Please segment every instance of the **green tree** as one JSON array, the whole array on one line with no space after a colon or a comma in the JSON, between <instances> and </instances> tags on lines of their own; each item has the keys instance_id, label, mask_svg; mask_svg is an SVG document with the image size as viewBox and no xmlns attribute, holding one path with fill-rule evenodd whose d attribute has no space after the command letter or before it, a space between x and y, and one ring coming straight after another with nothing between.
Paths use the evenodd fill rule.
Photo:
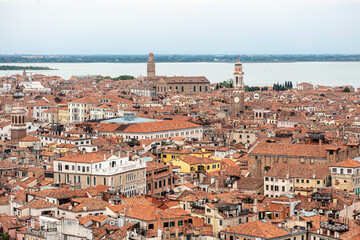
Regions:
<instances>
[{"instance_id":1,"label":"green tree","mask_svg":"<svg viewBox=\"0 0 360 240\"><path fill-rule=\"evenodd\" d=\"M343 91L346 92L351 92L349 87L345 87Z\"/></svg>"},{"instance_id":2,"label":"green tree","mask_svg":"<svg viewBox=\"0 0 360 240\"><path fill-rule=\"evenodd\" d=\"M227 80L226 80L219 83L219 85L224 87L227 88L233 88L233 80L231 79Z\"/></svg>"}]
</instances>

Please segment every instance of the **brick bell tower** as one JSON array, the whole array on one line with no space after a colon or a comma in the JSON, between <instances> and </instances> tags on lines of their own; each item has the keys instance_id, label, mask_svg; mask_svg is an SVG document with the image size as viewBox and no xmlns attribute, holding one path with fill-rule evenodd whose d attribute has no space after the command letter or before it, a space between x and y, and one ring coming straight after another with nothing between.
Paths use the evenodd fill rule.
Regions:
<instances>
[{"instance_id":1,"label":"brick bell tower","mask_svg":"<svg viewBox=\"0 0 360 240\"><path fill-rule=\"evenodd\" d=\"M24 95L19 85L17 84L13 97L14 105L10 115L11 115L11 140L14 141L18 142L20 139L24 138L27 134L27 130L25 122L26 111L23 106L24 102Z\"/></svg>"},{"instance_id":2,"label":"brick bell tower","mask_svg":"<svg viewBox=\"0 0 360 240\"><path fill-rule=\"evenodd\" d=\"M244 110L245 105L244 104L244 89L245 91L244 81L243 77L244 73L242 70L242 64L239 59L238 55L237 61L234 66L233 81L233 89L232 108L232 114L236 114L235 115L240 113L240 111Z\"/></svg>"},{"instance_id":3,"label":"brick bell tower","mask_svg":"<svg viewBox=\"0 0 360 240\"><path fill-rule=\"evenodd\" d=\"M147 62L147 77L155 77L155 64L154 55L153 53L149 53L149 54Z\"/></svg>"}]
</instances>

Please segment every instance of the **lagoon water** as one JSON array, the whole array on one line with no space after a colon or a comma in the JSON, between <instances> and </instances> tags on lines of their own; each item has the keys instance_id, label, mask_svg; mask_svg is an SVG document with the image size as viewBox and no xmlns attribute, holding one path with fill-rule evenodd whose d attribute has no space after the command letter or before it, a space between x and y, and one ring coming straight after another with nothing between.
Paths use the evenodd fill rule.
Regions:
<instances>
[{"instance_id":1,"label":"lagoon water","mask_svg":"<svg viewBox=\"0 0 360 240\"><path fill-rule=\"evenodd\" d=\"M268 86L277 82L292 81L294 85L301 82L310 82L316 85L326 85L330 86L349 85L360 88L360 62L296 62L294 63L244 63L243 65L245 84L251 86ZM18 63L6 64L0 63L0 65L35 66L46 66L58 70L52 70L26 71L30 74L40 73L46 75L56 75L68 80L72 75L99 75L115 77L126 74L135 76L146 75L146 63ZM179 76L205 76L213 83L218 82L232 78L233 69L234 63L156 63L156 75ZM10 76L14 74L22 73L22 71L0 71L0 76Z\"/></svg>"}]
</instances>

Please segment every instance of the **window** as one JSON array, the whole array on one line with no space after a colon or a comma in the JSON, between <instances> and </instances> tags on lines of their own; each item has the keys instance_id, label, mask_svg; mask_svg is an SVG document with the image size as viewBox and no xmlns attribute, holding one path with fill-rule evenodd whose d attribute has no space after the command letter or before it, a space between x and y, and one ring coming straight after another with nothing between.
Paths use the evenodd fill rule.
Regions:
<instances>
[{"instance_id":1,"label":"window","mask_svg":"<svg viewBox=\"0 0 360 240\"><path fill-rule=\"evenodd\" d=\"M265 181L268 181L270 179L267 177L265 177Z\"/></svg>"},{"instance_id":2,"label":"window","mask_svg":"<svg viewBox=\"0 0 360 240\"><path fill-rule=\"evenodd\" d=\"M87 185L90 185L90 177L87 177Z\"/></svg>"},{"instance_id":3,"label":"window","mask_svg":"<svg viewBox=\"0 0 360 240\"><path fill-rule=\"evenodd\" d=\"M320 181L317 181L317 184L320 184Z\"/></svg>"},{"instance_id":4,"label":"window","mask_svg":"<svg viewBox=\"0 0 360 240\"><path fill-rule=\"evenodd\" d=\"M183 221L178 221L178 226L183 226Z\"/></svg>"},{"instance_id":5,"label":"window","mask_svg":"<svg viewBox=\"0 0 360 240\"><path fill-rule=\"evenodd\" d=\"M173 221L171 222L170 223L170 227L175 227L175 222Z\"/></svg>"},{"instance_id":6,"label":"window","mask_svg":"<svg viewBox=\"0 0 360 240\"><path fill-rule=\"evenodd\" d=\"M157 182L155 182L154 190L155 189L157 189Z\"/></svg>"},{"instance_id":7,"label":"window","mask_svg":"<svg viewBox=\"0 0 360 240\"><path fill-rule=\"evenodd\" d=\"M149 224L148 227L149 231L150 230L154 229L154 224Z\"/></svg>"},{"instance_id":8,"label":"window","mask_svg":"<svg viewBox=\"0 0 360 240\"><path fill-rule=\"evenodd\" d=\"M269 185L266 185L266 190L269 190Z\"/></svg>"},{"instance_id":9,"label":"window","mask_svg":"<svg viewBox=\"0 0 360 240\"><path fill-rule=\"evenodd\" d=\"M207 208L207 212L210 213L211 213L211 209Z\"/></svg>"},{"instance_id":10,"label":"window","mask_svg":"<svg viewBox=\"0 0 360 240\"><path fill-rule=\"evenodd\" d=\"M69 170L69 165L65 165L65 170Z\"/></svg>"},{"instance_id":11,"label":"window","mask_svg":"<svg viewBox=\"0 0 360 240\"><path fill-rule=\"evenodd\" d=\"M58 165L58 171L62 171L62 164L60 162Z\"/></svg>"},{"instance_id":12,"label":"window","mask_svg":"<svg viewBox=\"0 0 360 240\"><path fill-rule=\"evenodd\" d=\"M164 222L163 225L164 229L165 228L169 227L169 223L168 222Z\"/></svg>"},{"instance_id":13,"label":"window","mask_svg":"<svg viewBox=\"0 0 360 240\"><path fill-rule=\"evenodd\" d=\"M162 186L162 181L160 179L159 184L159 188L163 187Z\"/></svg>"},{"instance_id":14,"label":"window","mask_svg":"<svg viewBox=\"0 0 360 240\"><path fill-rule=\"evenodd\" d=\"M282 191L285 192L285 186L282 186Z\"/></svg>"},{"instance_id":15,"label":"window","mask_svg":"<svg viewBox=\"0 0 360 240\"><path fill-rule=\"evenodd\" d=\"M211 218L208 218L207 221L209 225L211 222Z\"/></svg>"},{"instance_id":16,"label":"window","mask_svg":"<svg viewBox=\"0 0 360 240\"><path fill-rule=\"evenodd\" d=\"M223 224L223 220L219 220L219 226L222 226Z\"/></svg>"}]
</instances>

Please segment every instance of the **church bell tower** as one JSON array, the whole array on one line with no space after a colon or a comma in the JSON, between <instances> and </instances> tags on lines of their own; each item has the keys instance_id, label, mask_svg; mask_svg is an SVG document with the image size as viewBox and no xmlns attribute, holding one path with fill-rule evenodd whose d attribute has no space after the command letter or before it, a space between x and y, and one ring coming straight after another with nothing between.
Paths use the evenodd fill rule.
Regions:
<instances>
[{"instance_id":1,"label":"church bell tower","mask_svg":"<svg viewBox=\"0 0 360 240\"><path fill-rule=\"evenodd\" d=\"M232 114L236 114L235 115L240 113L240 111L244 110L244 92L245 88L244 81L243 77L244 73L242 70L242 64L239 59L239 55L234 66L233 81L233 89L232 108Z\"/></svg>"},{"instance_id":2,"label":"church bell tower","mask_svg":"<svg viewBox=\"0 0 360 240\"><path fill-rule=\"evenodd\" d=\"M155 77L155 64L154 55L153 53L149 53L149 54L147 62L147 77Z\"/></svg>"},{"instance_id":3,"label":"church bell tower","mask_svg":"<svg viewBox=\"0 0 360 240\"><path fill-rule=\"evenodd\" d=\"M11 130L10 128L11 134L11 140L17 142L21 139L27 136L27 130L25 121L26 111L23 106L24 104L23 100L24 96L23 92L21 90L20 86L17 84L15 91L13 94L13 99L14 103L13 108L10 115L11 115Z\"/></svg>"}]
</instances>

